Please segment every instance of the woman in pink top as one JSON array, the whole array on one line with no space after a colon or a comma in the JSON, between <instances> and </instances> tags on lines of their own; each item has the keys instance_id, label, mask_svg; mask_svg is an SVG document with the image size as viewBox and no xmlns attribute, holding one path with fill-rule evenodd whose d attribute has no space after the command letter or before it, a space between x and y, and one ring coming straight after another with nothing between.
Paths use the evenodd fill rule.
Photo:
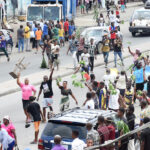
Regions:
<instances>
[{"instance_id":1,"label":"woman in pink top","mask_svg":"<svg viewBox=\"0 0 150 150\"><path fill-rule=\"evenodd\" d=\"M23 84L22 82L21 84L20 79L20 74L18 74L17 83L20 87L22 90L22 99L24 112L26 116L26 122L29 122L30 117L27 111L27 108L30 103L30 100L29 100L31 96L35 96L36 92L36 90L34 86L29 84L29 80L26 78Z\"/></svg>"},{"instance_id":2,"label":"woman in pink top","mask_svg":"<svg viewBox=\"0 0 150 150\"><path fill-rule=\"evenodd\" d=\"M2 123L1 128L5 129L7 131L8 135L10 135L15 141L16 146L17 144L17 138L15 130L15 128L11 122L10 123L10 119L9 116L5 116L3 119L3 125Z\"/></svg>"}]
</instances>

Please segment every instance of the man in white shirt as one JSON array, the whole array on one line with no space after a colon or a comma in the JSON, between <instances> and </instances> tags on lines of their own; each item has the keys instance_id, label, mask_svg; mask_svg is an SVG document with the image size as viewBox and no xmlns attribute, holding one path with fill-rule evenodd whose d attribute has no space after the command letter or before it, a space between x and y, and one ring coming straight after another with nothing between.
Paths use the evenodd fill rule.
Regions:
<instances>
[{"instance_id":1,"label":"man in white shirt","mask_svg":"<svg viewBox=\"0 0 150 150\"><path fill-rule=\"evenodd\" d=\"M115 22L116 22L116 15L115 15L113 10L112 10L109 16L109 19L110 23Z\"/></svg>"},{"instance_id":2,"label":"man in white shirt","mask_svg":"<svg viewBox=\"0 0 150 150\"><path fill-rule=\"evenodd\" d=\"M85 101L83 105L85 106L85 109L94 109L95 108L94 105L94 100L92 98L92 93L88 92L86 96L87 99Z\"/></svg>"},{"instance_id":3,"label":"man in white shirt","mask_svg":"<svg viewBox=\"0 0 150 150\"><path fill-rule=\"evenodd\" d=\"M78 138L79 136L79 132L77 131L72 131L72 138L74 139L72 143L72 150L84 150L84 149L86 146L87 145L83 142L85 141L83 141Z\"/></svg>"},{"instance_id":4,"label":"man in white shirt","mask_svg":"<svg viewBox=\"0 0 150 150\"><path fill-rule=\"evenodd\" d=\"M86 51L88 50L84 49L84 53L81 54L81 60L82 60L85 62L85 66L88 67L89 66L89 62L90 54Z\"/></svg>"},{"instance_id":5,"label":"man in white shirt","mask_svg":"<svg viewBox=\"0 0 150 150\"><path fill-rule=\"evenodd\" d=\"M108 88L108 87L110 80L113 84L116 78L116 77L113 73L112 75L110 69L107 69L106 71L106 75L103 76L103 80L104 82L106 87Z\"/></svg>"}]
</instances>

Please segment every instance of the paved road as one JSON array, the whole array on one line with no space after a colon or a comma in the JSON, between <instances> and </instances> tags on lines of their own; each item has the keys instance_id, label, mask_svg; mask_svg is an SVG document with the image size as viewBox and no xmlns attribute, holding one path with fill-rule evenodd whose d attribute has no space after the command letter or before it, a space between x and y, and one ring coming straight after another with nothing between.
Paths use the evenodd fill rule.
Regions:
<instances>
[{"instance_id":1,"label":"paved road","mask_svg":"<svg viewBox=\"0 0 150 150\"><path fill-rule=\"evenodd\" d=\"M3 82L12 79L10 75L9 76L9 72L13 70L16 63L18 59L23 57L24 55L25 57L25 63L30 62L30 64L27 70L23 71L22 76L27 75L41 71L43 70L39 68L42 60L41 52L37 53L39 54L34 54L34 51L27 53L26 52L22 53L17 53L17 49L14 48L14 52L11 56L11 61L7 63L5 56L1 56L0 54L0 66L1 70L0 73L1 79L0 77L0 82ZM124 39L124 47L126 47L128 46L127 42L129 41L132 43L131 46L137 46L138 49L138 45L143 45L144 48L145 43L148 43L150 39L150 37L148 36L140 36L133 38L129 32L128 29L129 23L127 22L124 23L126 24L121 25L121 32L123 33ZM66 52L68 48L68 47L67 43L66 45L63 49L62 47L60 54L61 66L64 66L68 64L72 64L72 59L71 57L66 55ZM142 6L137 6L139 7L131 8L127 9L127 12L123 14L120 15L122 16L121 18L128 21L130 16L134 10L135 9L139 8ZM90 22L89 23L93 21L92 18L92 16L85 16L85 21L88 17L90 20L86 20ZM82 16L79 18L83 18ZM82 22L84 22L83 20ZM16 25L15 26L16 28Z\"/></svg>"},{"instance_id":2,"label":"paved road","mask_svg":"<svg viewBox=\"0 0 150 150\"><path fill-rule=\"evenodd\" d=\"M29 148L32 150L37 150L37 146L36 145L32 145L28 144L33 140L34 131L33 124L30 128L26 129L25 130L24 124L25 126L25 117L23 113L21 99L21 92L17 92L17 93L12 94L2 97L0 97L0 103L1 101L0 109L1 111L0 116L1 120L4 115L9 115L16 128L16 130L18 138L18 143L21 150L22 150L25 148ZM67 85L71 88L79 103L79 106L82 106L83 102L84 102L87 90L86 88L80 89L82 88L76 88L71 85L71 82L72 80L70 76L63 78L63 80L67 80L69 85ZM59 112L60 92L60 91L56 85L55 81L53 81L54 98L54 102L53 109L54 107L54 112L57 113ZM102 66L94 69L94 72L96 76L96 80L99 81L101 81L103 74L104 76L105 70L104 66ZM126 69L132 62L132 57L125 59L125 63L127 64ZM76 106L73 100L71 98L71 103L70 108L72 108ZM139 107L136 107L136 115L139 116L140 111ZM40 126L41 131L42 131L45 125L46 124L41 124L41 128ZM108 65L111 68L115 65L112 63ZM41 95L40 99L40 103L41 103L42 97ZM36 89L38 90L39 87L37 85ZM121 70L121 67L120 69L118 65L118 70ZM136 103L136 106L138 106L138 103ZM41 136L41 132L40 133Z\"/></svg>"}]
</instances>

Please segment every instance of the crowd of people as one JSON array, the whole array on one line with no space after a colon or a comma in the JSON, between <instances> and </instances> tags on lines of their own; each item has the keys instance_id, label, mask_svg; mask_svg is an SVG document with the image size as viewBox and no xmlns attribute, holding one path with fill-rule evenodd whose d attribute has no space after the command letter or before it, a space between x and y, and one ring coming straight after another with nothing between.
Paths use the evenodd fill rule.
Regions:
<instances>
[{"instance_id":1,"label":"crowd of people","mask_svg":"<svg viewBox=\"0 0 150 150\"><path fill-rule=\"evenodd\" d=\"M82 37L77 39L76 34L76 28L73 20L69 22L67 18L64 22L63 18L55 24L52 20L44 23L42 19L38 24L35 20L31 26L28 22L25 27L25 28L21 25L17 31L18 47L18 52L23 52L25 45L25 50L30 52L30 39L32 43L32 49L35 50L36 55L41 47L42 53L47 55L49 64L48 67L51 71L49 77L45 75L41 84L37 95L37 90L34 86L30 84L29 79L25 79L23 84L20 80L20 74L18 74L17 83L22 91L22 100L23 108L26 118L25 123L25 127L28 128L33 120L35 130L34 139L30 144L37 144L38 140L39 129L41 121L44 123L54 115L53 102L53 88L52 84L53 80L54 67L57 66L57 71L59 68L59 56L61 47L65 46L66 42L70 42L67 52L72 54L74 68L76 73L81 70L84 84L88 91L82 107L86 109L105 110L110 110L116 112L116 116L104 118L103 116L98 116L97 125L93 127L93 124L87 122L86 126L87 132L86 143L79 138L79 131L72 131L72 150L82 150L86 147L98 145L121 136L133 130L137 127L135 122L136 118L140 123L139 126L150 122L150 76L146 76L146 70L149 69L149 62L150 64L149 56L145 56L137 49L135 53L131 51L130 47L128 47L129 52L133 57L134 61L130 67L130 71L121 70L119 73L113 74L107 65L108 65L109 53L111 49L114 53L114 67L117 68L117 55L119 56L123 67L125 65L122 57L123 43L123 39L120 30L119 10L117 6L115 12L109 10L108 3L106 3L108 14L110 36L108 32L103 35L101 52L103 53L106 70L106 74L102 77L101 81L97 81L94 71L94 62L97 58L97 47L94 43L94 39L91 37L89 45L85 45L85 39ZM100 148L102 150L133 150L137 149L144 150L149 150L150 146L149 142L150 136L150 129L146 128L138 133L117 142L112 146ZM14 146L18 144L15 128L10 119L9 116L4 116L3 122L0 126L0 142L2 145L1 150L12 150ZM61 92L59 109L61 113L70 108L70 95L77 105L79 104L75 94L68 85L68 81L65 81L61 84L58 78L56 81L57 85ZM55 145L52 150L66 150L61 144L61 135L55 135L54 140ZM92 5L91 1L85 0L85 2L81 1L81 12L84 13L84 5L86 5L87 14ZM141 109L140 116L135 116L134 112L136 108L134 104L138 102L140 103ZM105 26L106 22L102 13L97 20L99 26ZM0 31L0 47L5 51L5 40ZM35 100L39 101L42 91L43 93L42 108ZM125 6L125 2L121 0L121 11L124 12ZM95 0L93 4L95 5L100 2ZM47 107L49 110L47 114L46 111ZM9 56L7 55L9 62Z\"/></svg>"}]
</instances>

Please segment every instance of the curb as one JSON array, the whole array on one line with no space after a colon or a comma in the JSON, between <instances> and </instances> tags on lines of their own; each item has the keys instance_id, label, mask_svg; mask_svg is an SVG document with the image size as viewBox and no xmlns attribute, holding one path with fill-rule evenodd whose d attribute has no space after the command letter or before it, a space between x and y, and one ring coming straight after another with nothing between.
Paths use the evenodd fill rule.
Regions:
<instances>
[{"instance_id":1,"label":"curb","mask_svg":"<svg viewBox=\"0 0 150 150\"><path fill-rule=\"evenodd\" d=\"M21 91L19 87L18 88L10 90L6 92L2 92L4 93L0 94L0 97L5 96L9 94L15 93L16 92ZM60 74L61 79L62 77L66 77L74 73L74 71L70 71L61 75ZM93 66L97 67L102 66L106 63L102 62L104 63L97 63ZM36 86L40 84L41 84L42 80L41 80L37 82L32 84L32 85ZM133 56L129 55L126 55L128 56L124 56L123 59L125 59ZM144 51L141 52L144 53L150 51L150 50L146 50ZM115 61L113 60L112 60L107 63L109 64L113 62ZM55 76L53 79L54 80L59 76ZM119 60L118 58L117 61Z\"/></svg>"}]
</instances>

